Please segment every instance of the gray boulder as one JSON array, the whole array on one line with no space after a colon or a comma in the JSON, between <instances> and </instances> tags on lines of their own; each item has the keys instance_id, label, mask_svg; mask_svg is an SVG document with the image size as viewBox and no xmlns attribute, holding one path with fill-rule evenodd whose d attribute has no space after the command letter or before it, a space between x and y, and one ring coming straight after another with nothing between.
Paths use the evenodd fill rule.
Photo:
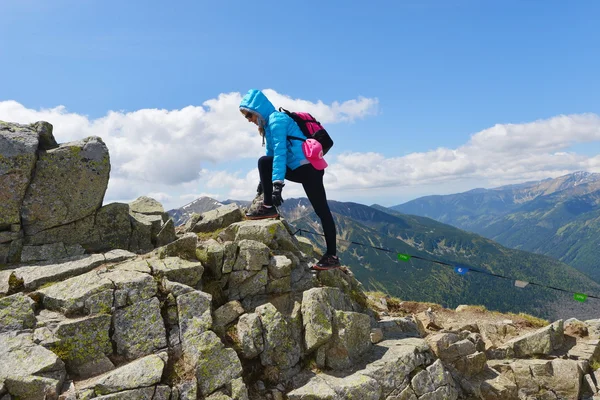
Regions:
<instances>
[{"instance_id":1,"label":"gray boulder","mask_svg":"<svg viewBox=\"0 0 600 400\"><path fill-rule=\"evenodd\" d=\"M112 354L112 346L109 335L111 324L111 316L102 314L89 317L74 319L68 319L61 322L53 330L54 339L49 347L65 361L69 372L82 378L86 378L94 374L101 373L114 368L113 364L104 356Z\"/></svg>"},{"instance_id":2,"label":"gray boulder","mask_svg":"<svg viewBox=\"0 0 600 400\"><path fill-rule=\"evenodd\" d=\"M141 196L129 204L131 212L150 215L157 215L162 217L165 213L164 209L161 203L154 199L146 196Z\"/></svg>"},{"instance_id":3,"label":"gray boulder","mask_svg":"<svg viewBox=\"0 0 600 400\"><path fill-rule=\"evenodd\" d=\"M36 321L34 313L34 301L20 292L11 296L0 298L0 333L10 331L34 328Z\"/></svg>"},{"instance_id":4,"label":"gray boulder","mask_svg":"<svg viewBox=\"0 0 600 400\"><path fill-rule=\"evenodd\" d=\"M246 358L250 359L259 355L264 349L264 344L261 321L258 315L254 313L241 315L237 324L237 333L242 355Z\"/></svg>"},{"instance_id":5,"label":"gray boulder","mask_svg":"<svg viewBox=\"0 0 600 400\"><path fill-rule=\"evenodd\" d=\"M15 398L32 399L56 399L64 381L66 374L64 363L51 351L33 343L31 334L18 334L14 332L0 334L0 383L4 384L5 390Z\"/></svg>"},{"instance_id":6,"label":"gray boulder","mask_svg":"<svg viewBox=\"0 0 600 400\"><path fill-rule=\"evenodd\" d=\"M101 376L94 379L84 387L93 388L96 394L103 395L120 392L127 390L152 386L160 382L167 359L167 353L162 353L158 355L151 355L141 358Z\"/></svg>"},{"instance_id":7,"label":"gray boulder","mask_svg":"<svg viewBox=\"0 0 600 400\"><path fill-rule=\"evenodd\" d=\"M161 316L159 300L154 297L148 300L141 301L125 308L118 310L114 313L113 322L114 332L112 338L116 344L116 353L124 356L128 359L133 359L148 355L155 351L163 348L167 346L165 325Z\"/></svg>"},{"instance_id":8,"label":"gray boulder","mask_svg":"<svg viewBox=\"0 0 600 400\"><path fill-rule=\"evenodd\" d=\"M262 366L275 366L279 369L289 369L297 364L302 354L302 345L296 338L292 331L294 326L291 322L270 303L255 308L256 314L259 316L263 330L264 346L264 351L260 354Z\"/></svg>"},{"instance_id":9,"label":"gray boulder","mask_svg":"<svg viewBox=\"0 0 600 400\"><path fill-rule=\"evenodd\" d=\"M230 348L225 348L222 342L214 332L210 331L206 331L198 337L197 345L198 361L196 371L196 376L200 393L204 396L206 396L229 383L233 380L240 377L242 373L242 367L239 359L235 351Z\"/></svg>"},{"instance_id":10,"label":"gray boulder","mask_svg":"<svg viewBox=\"0 0 600 400\"><path fill-rule=\"evenodd\" d=\"M207 212L203 213L200 218L192 228L192 231L196 233L205 232L213 232L219 229L225 228L229 225L242 220L244 217L241 210L237 205L232 203Z\"/></svg>"},{"instance_id":11,"label":"gray boulder","mask_svg":"<svg viewBox=\"0 0 600 400\"><path fill-rule=\"evenodd\" d=\"M0 230L5 230L13 224L20 224L20 209L36 163L36 154L39 143L39 135L33 126L14 124L0 121L0 185L1 189L0 194Z\"/></svg>"},{"instance_id":12,"label":"gray boulder","mask_svg":"<svg viewBox=\"0 0 600 400\"><path fill-rule=\"evenodd\" d=\"M101 206L108 183L110 168L108 149L100 137L89 137L79 141L62 144L58 147L39 154L33 177L25 195L21 211L21 216L24 230L26 235L30 235L46 229L76 221L92 214Z\"/></svg>"}]
</instances>

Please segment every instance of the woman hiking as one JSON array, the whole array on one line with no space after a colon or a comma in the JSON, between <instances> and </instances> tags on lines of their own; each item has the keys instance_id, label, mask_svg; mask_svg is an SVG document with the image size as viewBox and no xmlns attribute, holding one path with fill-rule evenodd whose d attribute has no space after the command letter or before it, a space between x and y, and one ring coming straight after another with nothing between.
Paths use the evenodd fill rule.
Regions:
<instances>
[{"instance_id":1,"label":"woman hiking","mask_svg":"<svg viewBox=\"0 0 600 400\"><path fill-rule=\"evenodd\" d=\"M282 195L285 179L301 184L315 212L321 221L327 247L326 253L313 268L321 270L336 268L340 266L340 261L336 254L336 227L327 202L325 189L323 183L324 170L327 164L323 159L321 145L315 140L311 139L305 140L304 135L294 120L285 113L276 111L275 107L261 91L252 89L243 98L240 104L239 109L248 121L257 125L259 132L263 139L263 147L266 139L266 155L258 159L258 166L260 181L257 191L264 194L263 204L254 211L246 214L247 219L254 219L277 218L279 214L276 208L284 202Z\"/></svg>"}]
</instances>

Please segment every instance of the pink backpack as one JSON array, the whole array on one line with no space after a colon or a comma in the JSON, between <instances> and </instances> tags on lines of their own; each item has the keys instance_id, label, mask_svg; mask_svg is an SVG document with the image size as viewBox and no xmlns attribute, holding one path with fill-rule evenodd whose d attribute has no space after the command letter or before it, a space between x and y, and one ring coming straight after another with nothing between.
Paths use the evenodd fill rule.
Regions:
<instances>
[{"instance_id":1,"label":"pink backpack","mask_svg":"<svg viewBox=\"0 0 600 400\"><path fill-rule=\"evenodd\" d=\"M311 138L317 140L321 145L323 150L323 154L326 154L333 145L333 141L325 129L311 114L302 112L291 112L280 107L278 111L284 112L294 120L306 138ZM302 139L293 137L288 137L289 139L293 139L305 141L307 139Z\"/></svg>"}]
</instances>

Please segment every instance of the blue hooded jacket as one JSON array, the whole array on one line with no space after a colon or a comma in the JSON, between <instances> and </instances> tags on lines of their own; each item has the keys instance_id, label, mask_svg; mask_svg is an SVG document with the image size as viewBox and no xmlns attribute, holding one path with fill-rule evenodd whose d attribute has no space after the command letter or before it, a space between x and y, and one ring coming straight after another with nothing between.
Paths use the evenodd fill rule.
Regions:
<instances>
[{"instance_id":1,"label":"blue hooded jacket","mask_svg":"<svg viewBox=\"0 0 600 400\"><path fill-rule=\"evenodd\" d=\"M273 105L260 90L250 89L240 103L240 109L251 111L260 115L263 120L258 122L263 124L265 133L266 145L266 156L273 156L273 164L272 183L278 182L283 183L286 172L286 166L293 170L302 165L309 163L302 151L302 140L289 140L288 137L295 137L304 140L305 138L302 132L294 120L284 113L277 111Z\"/></svg>"}]
</instances>

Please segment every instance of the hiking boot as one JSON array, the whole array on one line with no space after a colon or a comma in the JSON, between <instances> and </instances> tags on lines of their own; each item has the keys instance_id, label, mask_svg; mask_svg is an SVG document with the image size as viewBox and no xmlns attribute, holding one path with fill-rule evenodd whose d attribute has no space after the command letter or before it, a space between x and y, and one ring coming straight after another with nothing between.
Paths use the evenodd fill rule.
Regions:
<instances>
[{"instance_id":1,"label":"hiking boot","mask_svg":"<svg viewBox=\"0 0 600 400\"><path fill-rule=\"evenodd\" d=\"M247 219L255 220L258 219L279 218L279 215L275 207L264 207L264 205L263 204L254 211L246 214Z\"/></svg>"},{"instance_id":2,"label":"hiking boot","mask_svg":"<svg viewBox=\"0 0 600 400\"><path fill-rule=\"evenodd\" d=\"M339 259L337 256L325 254L316 265L315 264L312 268L316 270L326 270L338 268L341 266Z\"/></svg>"}]
</instances>

